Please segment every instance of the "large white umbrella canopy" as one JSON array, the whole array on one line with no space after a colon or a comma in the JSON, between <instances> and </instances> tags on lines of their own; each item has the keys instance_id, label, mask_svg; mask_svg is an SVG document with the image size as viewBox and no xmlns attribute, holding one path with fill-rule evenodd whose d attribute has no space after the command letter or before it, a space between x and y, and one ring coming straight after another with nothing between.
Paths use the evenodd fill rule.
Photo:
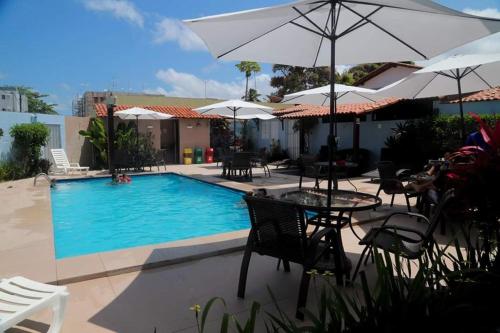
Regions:
<instances>
[{"instance_id":1,"label":"large white umbrella canopy","mask_svg":"<svg viewBox=\"0 0 500 333\"><path fill-rule=\"evenodd\" d=\"M500 31L500 21L492 18L481 18L451 9L428 0L303 0L278 6L218 15L184 21L203 40L214 57L230 60L248 60L305 67L330 66L332 54L330 44L333 35L336 45L335 64L350 64L429 59L446 51L496 32Z\"/></svg>"},{"instance_id":2,"label":"large white umbrella canopy","mask_svg":"<svg viewBox=\"0 0 500 333\"><path fill-rule=\"evenodd\" d=\"M470 54L468 55L459 55L453 56L428 66L413 73L401 80L377 91L377 95L382 96L389 96L407 98L413 99L434 97L459 94L459 106L462 125L461 133L462 139L465 139L465 132L463 115L462 94L491 88L500 85L500 54Z\"/></svg>"},{"instance_id":3,"label":"large white umbrella canopy","mask_svg":"<svg viewBox=\"0 0 500 333\"><path fill-rule=\"evenodd\" d=\"M174 116L167 114L149 110L137 107L132 107L132 108L120 111L114 112L114 115L122 119L146 120L156 120L169 119Z\"/></svg>"},{"instance_id":4,"label":"large white umbrella canopy","mask_svg":"<svg viewBox=\"0 0 500 333\"><path fill-rule=\"evenodd\" d=\"M373 95L378 91L370 89L358 87L339 84L335 84L335 98L338 103L364 103L375 102L381 98L377 95ZM330 105L330 92L331 88L329 84L325 86L311 89L285 95L281 103L305 104L318 105Z\"/></svg>"},{"instance_id":5,"label":"large white umbrella canopy","mask_svg":"<svg viewBox=\"0 0 500 333\"><path fill-rule=\"evenodd\" d=\"M202 114L213 115L219 115L225 117L232 117L234 129L233 132L233 144L236 138L236 119L271 119L273 109L270 107L240 100L230 100L218 103L217 103L194 109L196 111Z\"/></svg>"},{"instance_id":6,"label":"large white umbrella canopy","mask_svg":"<svg viewBox=\"0 0 500 333\"><path fill-rule=\"evenodd\" d=\"M500 20L489 18L481 18L451 9L428 0L303 0L284 5L220 15L184 21L203 40L214 57L222 59L243 61L247 60L306 67L331 66L330 84L335 82L335 65L396 61L422 60L428 59L451 49L496 32L500 31ZM328 141L329 151L329 173L327 205L331 204L332 179L336 182L334 175L333 160L336 133L334 131L335 98L330 102L330 124ZM330 96L335 96L335 85L331 84Z\"/></svg>"}]
</instances>

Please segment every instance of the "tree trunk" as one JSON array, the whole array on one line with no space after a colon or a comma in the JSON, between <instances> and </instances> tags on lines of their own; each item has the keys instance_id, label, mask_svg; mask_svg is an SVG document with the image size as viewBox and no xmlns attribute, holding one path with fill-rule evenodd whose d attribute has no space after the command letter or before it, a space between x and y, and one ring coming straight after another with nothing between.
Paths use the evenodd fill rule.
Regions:
<instances>
[{"instance_id":1,"label":"tree trunk","mask_svg":"<svg viewBox=\"0 0 500 333\"><path fill-rule=\"evenodd\" d=\"M249 77L250 76L246 75L246 81L245 96L245 101L248 101L248 89Z\"/></svg>"}]
</instances>

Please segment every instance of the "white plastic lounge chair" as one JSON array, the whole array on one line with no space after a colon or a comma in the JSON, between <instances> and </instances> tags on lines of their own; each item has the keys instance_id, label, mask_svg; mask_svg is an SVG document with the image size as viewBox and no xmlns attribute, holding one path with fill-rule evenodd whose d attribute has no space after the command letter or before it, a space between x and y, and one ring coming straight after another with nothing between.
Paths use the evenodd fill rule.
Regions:
<instances>
[{"instance_id":1,"label":"white plastic lounge chair","mask_svg":"<svg viewBox=\"0 0 500 333\"><path fill-rule=\"evenodd\" d=\"M64 150L65 149L51 149L51 151L55 164L56 171L63 171L64 174L68 174L72 171L78 171L82 172L87 173L89 169L89 167L83 167L78 164L80 163L70 163Z\"/></svg>"},{"instance_id":2,"label":"white plastic lounge chair","mask_svg":"<svg viewBox=\"0 0 500 333\"><path fill-rule=\"evenodd\" d=\"M3 332L43 309L51 307L53 311L53 320L48 333L58 333L60 331L64 317L67 298L69 295L65 286L55 286L36 282L19 276L8 279L1 280L0 285L0 332Z\"/></svg>"}]
</instances>

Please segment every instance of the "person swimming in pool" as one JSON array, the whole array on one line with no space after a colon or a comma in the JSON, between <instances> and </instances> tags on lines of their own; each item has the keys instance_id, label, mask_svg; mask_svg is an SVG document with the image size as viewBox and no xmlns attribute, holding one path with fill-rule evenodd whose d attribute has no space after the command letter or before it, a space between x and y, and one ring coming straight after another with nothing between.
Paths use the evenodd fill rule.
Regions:
<instances>
[{"instance_id":1,"label":"person swimming in pool","mask_svg":"<svg viewBox=\"0 0 500 333\"><path fill-rule=\"evenodd\" d=\"M125 174L121 174L123 175L118 176L118 182L122 184L127 184L131 183L131 177Z\"/></svg>"}]
</instances>

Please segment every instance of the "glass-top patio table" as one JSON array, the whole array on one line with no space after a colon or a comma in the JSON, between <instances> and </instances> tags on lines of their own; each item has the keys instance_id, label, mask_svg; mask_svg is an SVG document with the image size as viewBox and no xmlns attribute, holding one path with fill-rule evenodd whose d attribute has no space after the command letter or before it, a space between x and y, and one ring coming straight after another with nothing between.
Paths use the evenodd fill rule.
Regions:
<instances>
[{"instance_id":1,"label":"glass-top patio table","mask_svg":"<svg viewBox=\"0 0 500 333\"><path fill-rule=\"evenodd\" d=\"M352 266L350 260L346 257L342 242L341 230L344 226L348 225L356 237L359 238L353 228L351 220L352 213L358 211L371 210L381 205L382 201L379 197L366 193L342 190L333 190L332 194L330 207L327 207L327 191L322 189L310 188L302 188L302 189L284 193L280 196L282 200L292 202L302 207L307 211L315 213L316 214L308 219L308 224L316 226L315 232L321 227L334 227L337 232L340 258L343 258L342 270L349 278L349 273ZM337 282L342 284L342 277L337 276Z\"/></svg>"}]
</instances>

